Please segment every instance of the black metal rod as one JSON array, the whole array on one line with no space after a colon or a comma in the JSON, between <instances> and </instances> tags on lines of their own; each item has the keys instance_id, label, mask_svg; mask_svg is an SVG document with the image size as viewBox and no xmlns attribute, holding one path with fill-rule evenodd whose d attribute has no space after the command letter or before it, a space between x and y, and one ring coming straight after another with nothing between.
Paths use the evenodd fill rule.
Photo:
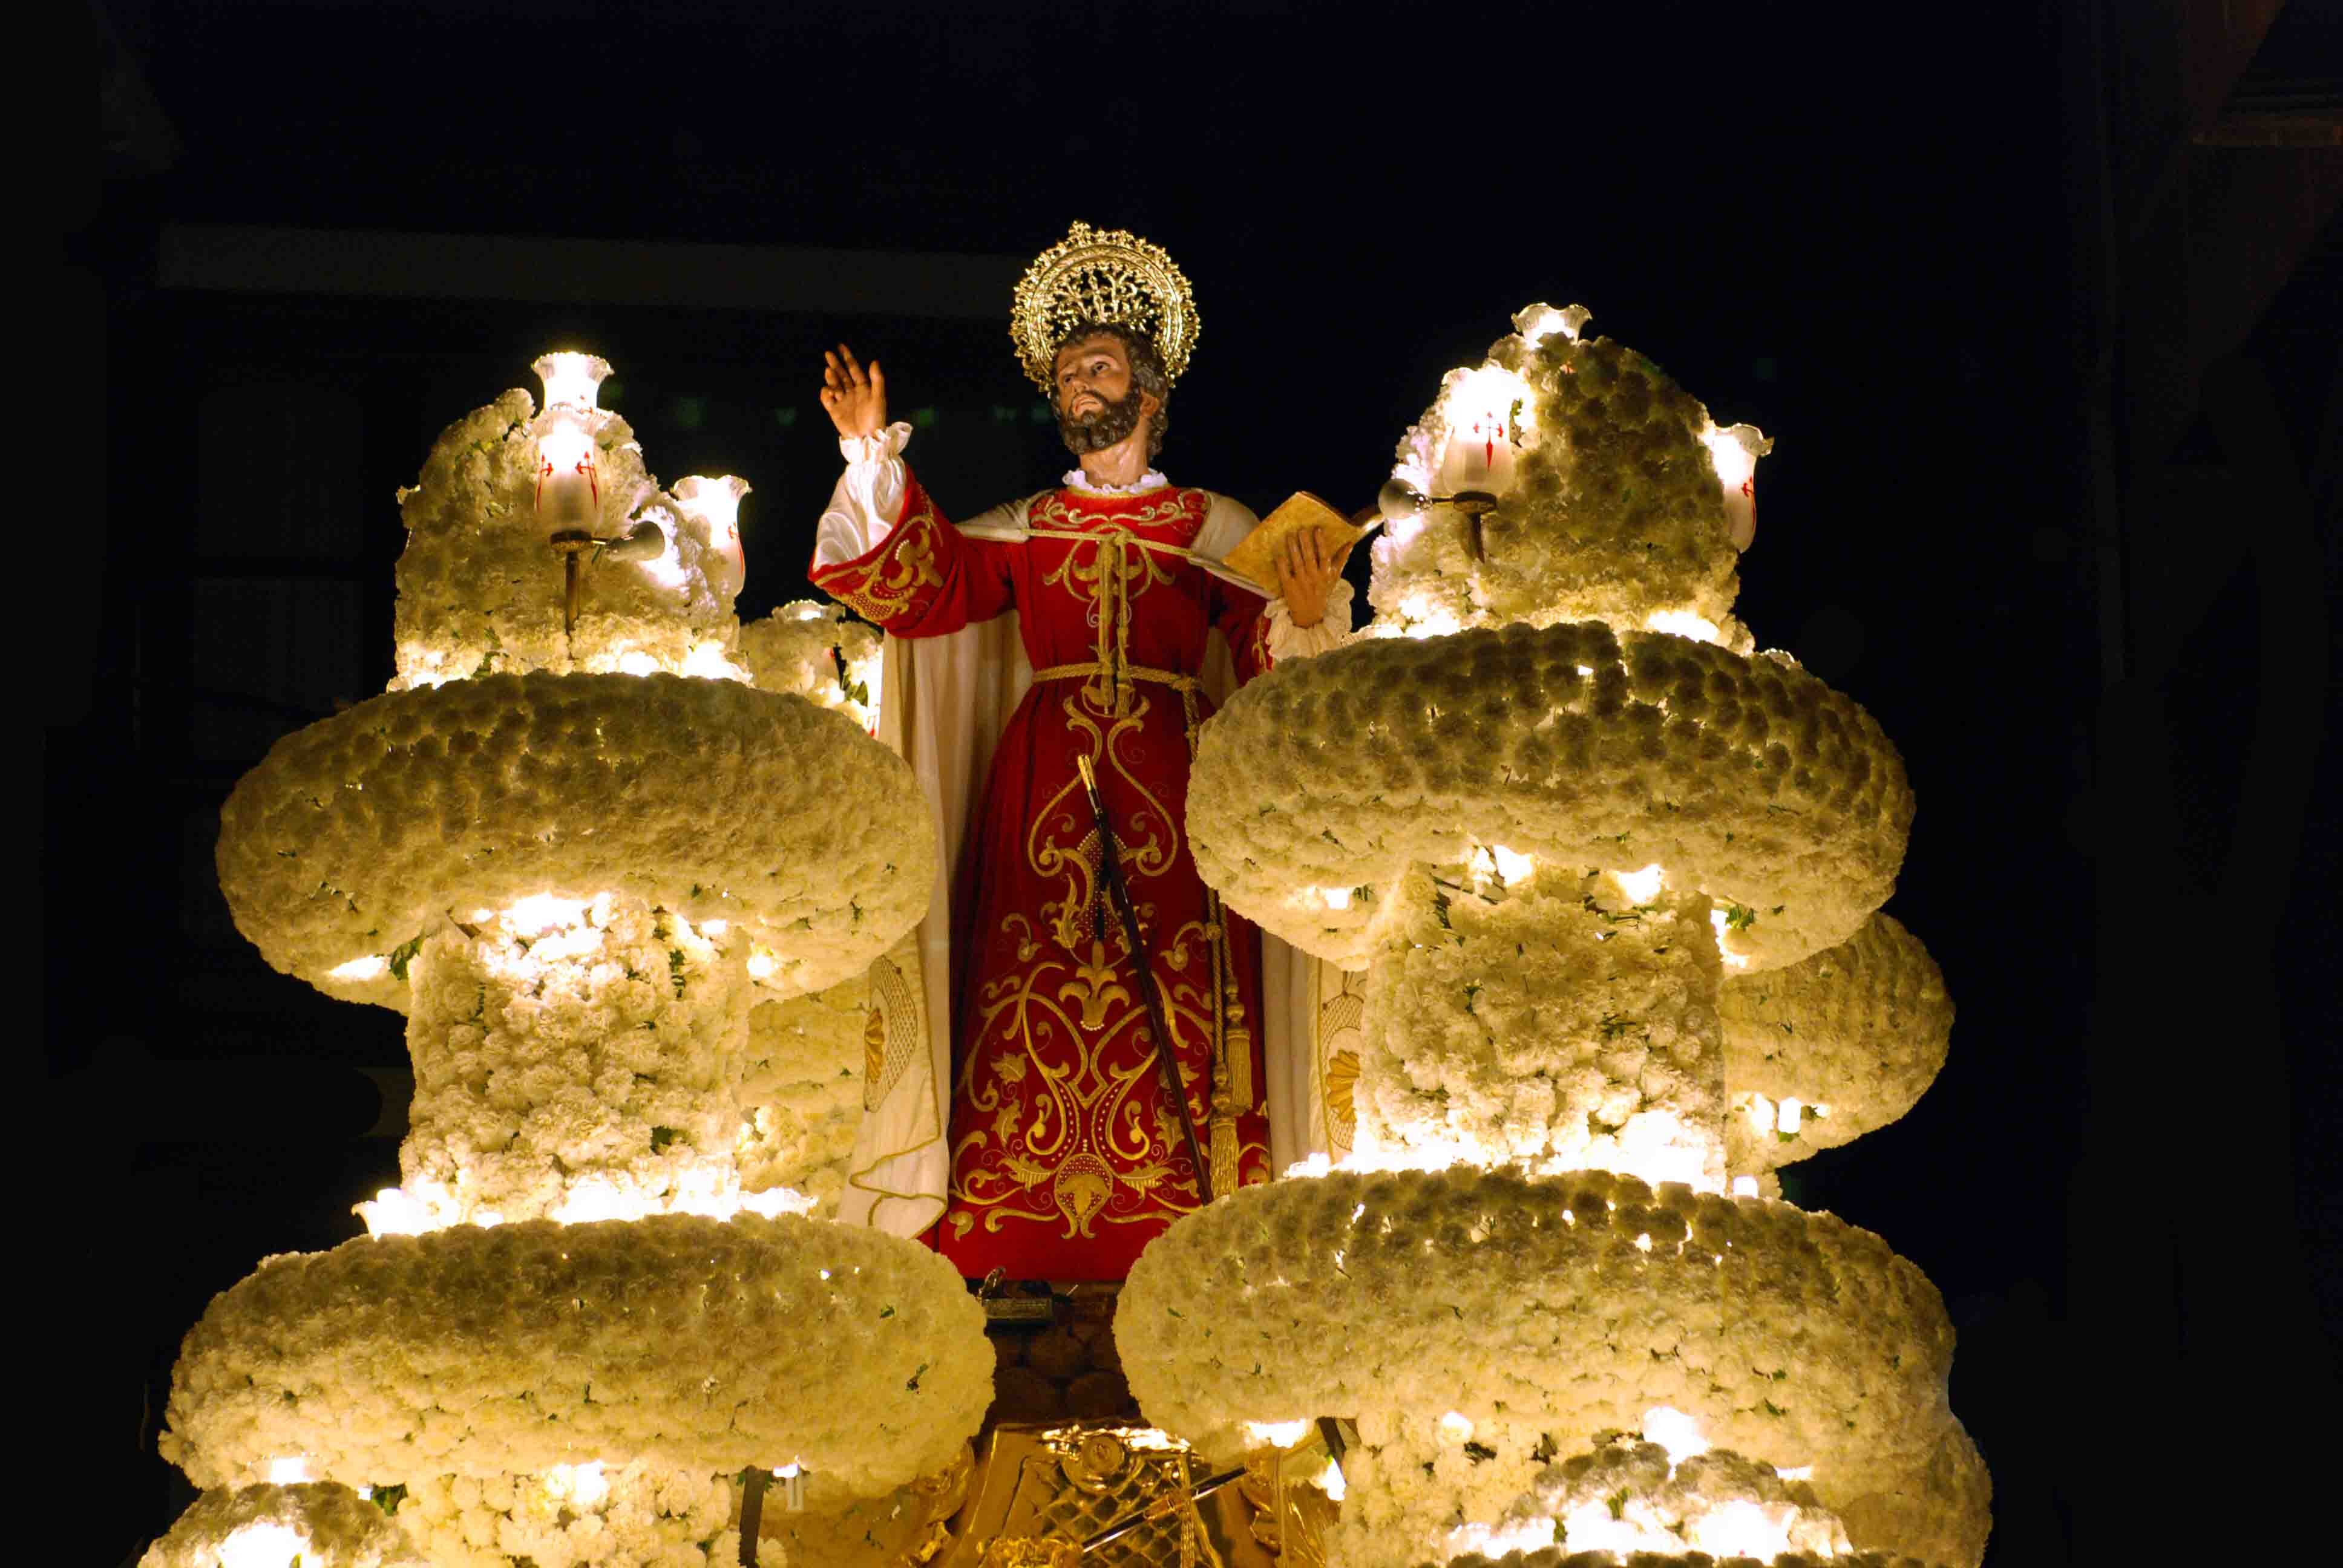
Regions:
<instances>
[{"instance_id":1,"label":"black metal rod","mask_svg":"<svg viewBox=\"0 0 2343 1568\"><path fill-rule=\"evenodd\" d=\"M1175 1109L1192 1168L1200 1207L1212 1201L1211 1180L1173 1054L1173 1043L1133 900L1121 875L1117 842L1088 756L1077 754L1077 765L1101 841L1101 869L1124 927L1143 1004L1155 1041L1155 1057L1164 1092Z\"/></svg>"},{"instance_id":2,"label":"black metal rod","mask_svg":"<svg viewBox=\"0 0 2343 1568\"><path fill-rule=\"evenodd\" d=\"M739 1560L743 1568L758 1568L759 1548L763 1496L771 1473L760 1467L750 1467L746 1473L740 1511Z\"/></svg>"}]
</instances>

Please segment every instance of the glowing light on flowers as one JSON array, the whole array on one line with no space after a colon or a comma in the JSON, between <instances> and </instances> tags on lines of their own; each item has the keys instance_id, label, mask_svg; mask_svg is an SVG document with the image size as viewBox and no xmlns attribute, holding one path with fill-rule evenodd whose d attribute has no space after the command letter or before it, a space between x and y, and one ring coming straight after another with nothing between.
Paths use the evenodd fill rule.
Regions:
<instances>
[{"instance_id":1,"label":"glowing light on flowers","mask_svg":"<svg viewBox=\"0 0 2343 1568\"><path fill-rule=\"evenodd\" d=\"M1659 610L1645 617L1644 628L1712 644L1722 644L1723 632L1716 623L1694 612L1682 610Z\"/></svg>"},{"instance_id":2,"label":"glowing light on flowers","mask_svg":"<svg viewBox=\"0 0 2343 1568\"><path fill-rule=\"evenodd\" d=\"M609 1486L602 1462L597 1461L575 1465L556 1465L545 1473L544 1489L550 1499L589 1508L608 1497Z\"/></svg>"},{"instance_id":3,"label":"glowing light on flowers","mask_svg":"<svg viewBox=\"0 0 2343 1568\"><path fill-rule=\"evenodd\" d=\"M1442 1437L1452 1443L1462 1443L1470 1440L1475 1429L1473 1422L1458 1412L1449 1411L1441 1416L1437 1424Z\"/></svg>"},{"instance_id":4,"label":"glowing light on flowers","mask_svg":"<svg viewBox=\"0 0 2343 1568\"><path fill-rule=\"evenodd\" d=\"M1760 1188L1757 1177L1747 1175L1738 1175L1732 1180L1732 1191L1734 1197L1759 1197Z\"/></svg>"},{"instance_id":5,"label":"glowing light on flowers","mask_svg":"<svg viewBox=\"0 0 2343 1568\"><path fill-rule=\"evenodd\" d=\"M260 1523L240 1527L219 1544L218 1568L283 1568L304 1560L312 1550L309 1536L280 1523Z\"/></svg>"},{"instance_id":6,"label":"glowing light on flowers","mask_svg":"<svg viewBox=\"0 0 2343 1568\"><path fill-rule=\"evenodd\" d=\"M1670 1406L1656 1406L1644 1412L1640 1430L1645 1441L1655 1443L1666 1451L1672 1464L1681 1463L1687 1459L1707 1452L1711 1446L1703 1435L1698 1420L1687 1413Z\"/></svg>"},{"instance_id":7,"label":"glowing light on flowers","mask_svg":"<svg viewBox=\"0 0 2343 1568\"><path fill-rule=\"evenodd\" d=\"M1531 1553L1554 1545L1558 1522L1549 1518L1533 1518L1494 1526L1476 1523L1464 1524L1448 1532L1444 1543L1450 1554L1458 1557L1471 1553L1493 1562L1513 1553ZM1571 1538L1574 1544L1580 1538L1575 1532Z\"/></svg>"},{"instance_id":8,"label":"glowing light on flowers","mask_svg":"<svg viewBox=\"0 0 2343 1568\"><path fill-rule=\"evenodd\" d=\"M377 954L353 960L327 971L331 979L347 982L361 982L380 978L389 971L388 957Z\"/></svg>"},{"instance_id":9,"label":"glowing light on flowers","mask_svg":"<svg viewBox=\"0 0 2343 1568\"><path fill-rule=\"evenodd\" d=\"M577 925L583 920L590 903L586 900L561 898L548 894L537 894L518 900L502 910L501 919L505 926L516 935L533 938L540 936L557 927Z\"/></svg>"},{"instance_id":10,"label":"glowing light on flowers","mask_svg":"<svg viewBox=\"0 0 2343 1568\"><path fill-rule=\"evenodd\" d=\"M611 374L611 366L599 357L575 351L558 351L540 356L530 367L542 382L544 406L548 408L563 407L588 412L598 409L599 384Z\"/></svg>"},{"instance_id":11,"label":"glowing light on flowers","mask_svg":"<svg viewBox=\"0 0 2343 1568\"><path fill-rule=\"evenodd\" d=\"M1795 1136L1799 1129L1803 1108L1800 1101L1793 1097L1781 1101L1778 1109L1777 1128L1780 1133L1786 1136Z\"/></svg>"},{"instance_id":12,"label":"glowing light on flowers","mask_svg":"<svg viewBox=\"0 0 2343 1568\"><path fill-rule=\"evenodd\" d=\"M1647 905L1658 898L1664 882L1664 870L1662 865L1654 863L1633 872L1609 872L1610 879L1632 905Z\"/></svg>"},{"instance_id":13,"label":"glowing light on flowers","mask_svg":"<svg viewBox=\"0 0 2343 1568\"><path fill-rule=\"evenodd\" d=\"M649 654L639 650L628 650L618 655L618 667L619 673L635 676L646 676L659 672L659 661Z\"/></svg>"},{"instance_id":14,"label":"glowing light on flowers","mask_svg":"<svg viewBox=\"0 0 2343 1568\"><path fill-rule=\"evenodd\" d=\"M1312 1431L1312 1422L1305 1418L1283 1422L1245 1422L1244 1429L1248 1442L1255 1449L1287 1449L1301 1442Z\"/></svg>"},{"instance_id":15,"label":"glowing light on flowers","mask_svg":"<svg viewBox=\"0 0 2343 1568\"><path fill-rule=\"evenodd\" d=\"M395 1187L379 1190L374 1200L353 1206L373 1237L422 1234L458 1222L457 1207L451 1195L438 1183L419 1181L413 1191Z\"/></svg>"},{"instance_id":16,"label":"glowing light on flowers","mask_svg":"<svg viewBox=\"0 0 2343 1568\"><path fill-rule=\"evenodd\" d=\"M1397 620L1403 636L1417 639L1446 637L1463 629L1463 622L1452 610L1418 599L1399 608Z\"/></svg>"},{"instance_id":17,"label":"glowing light on flowers","mask_svg":"<svg viewBox=\"0 0 2343 1568\"><path fill-rule=\"evenodd\" d=\"M270 1484L289 1485L307 1482L311 1479L308 1461L306 1455L272 1459L267 1466L267 1478Z\"/></svg>"},{"instance_id":18,"label":"glowing light on flowers","mask_svg":"<svg viewBox=\"0 0 2343 1568\"><path fill-rule=\"evenodd\" d=\"M1330 910L1342 910L1349 909L1353 899L1353 890L1349 887L1322 887L1312 890L1312 894Z\"/></svg>"},{"instance_id":19,"label":"glowing light on flowers","mask_svg":"<svg viewBox=\"0 0 2343 1568\"><path fill-rule=\"evenodd\" d=\"M1713 909L1709 917L1723 961L1728 970L1746 969L1751 961L1746 956L1735 951L1727 944L1732 930L1729 911L1724 909Z\"/></svg>"},{"instance_id":20,"label":"glowing light on flowers","mask_svg":"<svg viewBox=\"0 0 2343 1568\"><path fill-rule=\"evenodd\" d=\"M752 980L762 981L770 980L778 970L779 960L771 950L760 945L752 944L751 951L746 961L746 970Z\"/></svg>"},{"instance_id":21,"label":"glowing light on flowers","mask_svg":"<svg viewBox=\"0 0 2343 1568\"><path fill-rule=\"evenodd\" d=\"M745 672L731 659L721 644L714 641L702 641L694 644L685 656L678 672L692 678L739 680Z\"/></svg>"},{"instance_id":22,"label":"glowing light on flowers","mask_svg":"<svg viewBox=\"0 0 2343 1568\"><path fill-rule=\"evenodd\" d=\"M1487 848L1499 879L1509 887L1526 881L1535 873L1537 862L1534 856L1517 852L1501 845L1492 845Z\"/></svg>"},{"instance_id":23,"label":"glowing light on flowers","mask_svg":"<svg viewBox=\"0 0 2343 1568\"><path fill-rule=\"evenodd\" d=\"M1332 1501L1342 1502L1346 1494L1346 1483L1339 1462L1330 1458L1324 1471L1316 1476L1309 1478L1311 1483L1321 1488Z\"/></svg>"}]
</instances>

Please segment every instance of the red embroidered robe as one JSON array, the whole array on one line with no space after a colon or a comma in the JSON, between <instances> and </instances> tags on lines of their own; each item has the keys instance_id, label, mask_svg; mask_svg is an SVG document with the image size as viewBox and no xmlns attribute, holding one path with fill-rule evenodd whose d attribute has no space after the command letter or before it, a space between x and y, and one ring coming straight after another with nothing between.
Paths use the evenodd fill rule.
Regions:
<instances>
[{"instance_id":1,"label":"red embroidered robe","mask_svg":"<svg viewBox=\"0 0 2343 1568\"><path fill-rule=\"evenodd\" d=\"M1218 1191L1269 1179L1257 932L1200 883L1185 840L1185 790L1196 728L1212 709L1196 681L1211 629L1225 634L1242 681L1268 666L1263 599L1154 546L1188 547L1199 535L1212 498L1203 490L1168 488L1110 497L1061 488L1030 503L1031 539L1004 542L970 538L948 523L908 472L900 518L880 545L854 560L813 569L814 583L895 637L940 636L1014 608L1036 681L1006 724L953 886L954 1012L948 1208L930 1235L969 1278L1002 1266L1012 1279L1121 1280L1147 1241L1198 1202L1196 1177L1160 1075L1125 930L1100 873L1100 839L1075 767L1078 754L1091 757L1141 920L1193 1120Z\"/></svg>"}]
</instances>

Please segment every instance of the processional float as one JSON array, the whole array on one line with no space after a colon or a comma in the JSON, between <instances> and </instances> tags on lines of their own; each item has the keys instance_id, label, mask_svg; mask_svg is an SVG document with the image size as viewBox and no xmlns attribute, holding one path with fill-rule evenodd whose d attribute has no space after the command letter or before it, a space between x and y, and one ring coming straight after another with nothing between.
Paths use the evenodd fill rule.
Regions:
<instances>
[{"instance_id":1,"label":"processional float","mask_svg":"<svg viewBox=\"0 0 2343 1568\"><path fill-rule=\"evenodd\" d=\"M1987 1527L1986 1473L1945 1398L1953 1336L1936 1291L1876 1236L1780 1201L1777 1167L1894 1121L1942 1064L1952 1010L1927 954L1885 913L1913 812L1900 759L1863 709L1755 641L1731 612L1761 436L1725 427L1641 355L1582 332L1585 312L1532 307L1481 365L1454 372L1402 447L1373 561L1374 622L1342 649L1271 670L1207 724L1190 792L1198 867L1233 908L1310 954L1368 974L1349 1161L1220 1196L1148 1250L1119 1302L1113 1340L1146 1418L990 1433L970 1474L994 1364L980 1303L920 1245L809 1216L835 1187L860 1091L888 1070L888 953L928 900L933 836L908 769L872 739L876 637L811 605L739 628L739 480L656 482L623 420L596 406L600 361L550 355L542 405L517 389L447 428L402 505L407 523L392 689L280 742L225 809L218 868L239 926L276 967L335 996L405 1011L417 1088L399 1186L363 1208L371 1234L321 1254L278 1257L213 1302L176 1368L164 1451L206 1492L145 1561L157 1568L344 1564L1328 1563L1342 1568L1731 1561L1976 1565Z\"/></svg>"}]
</instances>

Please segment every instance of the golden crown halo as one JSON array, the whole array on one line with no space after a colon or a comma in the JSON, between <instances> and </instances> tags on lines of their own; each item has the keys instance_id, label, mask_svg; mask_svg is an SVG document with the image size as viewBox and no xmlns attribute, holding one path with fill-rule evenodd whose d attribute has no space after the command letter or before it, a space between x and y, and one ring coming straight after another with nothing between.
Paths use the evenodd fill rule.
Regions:
<instances>
[{"instance_id":1,"label":"golden crown halo","mask_svg":"<svg viewBox=\"0 0 2343 1568\"><path fill-rule=\"evenodd\" d=\"M1190 283L1163 249L1124 230L1094 231L1087 223L1074 222L1065 238L1036 257L1016 287L1011 326L1012 339L1026 373L1047 395L1053 389L1055 351L1066 332L1080 322L1091 321L1129 327L1147 334L1163 360L1168 382L1176 382L1189 362L1201 327Z\"/></svg>"}]
</instances>

